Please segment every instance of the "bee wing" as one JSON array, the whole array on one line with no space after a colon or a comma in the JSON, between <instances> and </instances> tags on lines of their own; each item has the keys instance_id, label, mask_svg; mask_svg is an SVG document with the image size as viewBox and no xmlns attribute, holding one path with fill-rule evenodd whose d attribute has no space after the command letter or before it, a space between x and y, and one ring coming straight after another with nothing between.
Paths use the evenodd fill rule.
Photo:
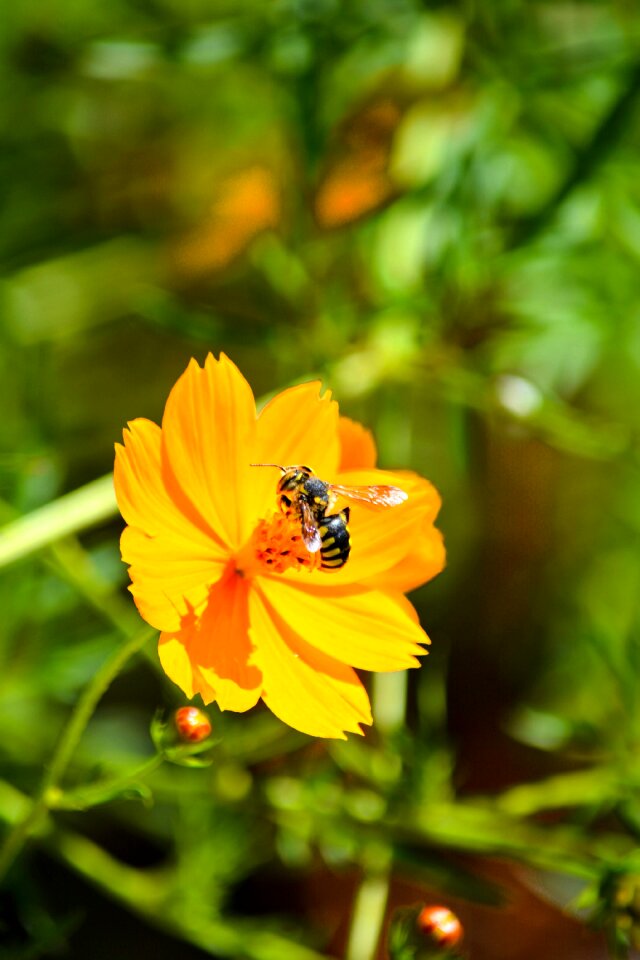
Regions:
<instances>
[{"instance_id":1,"label":"bee wing","mask_svg":"<svg viewBox=\"0 0 640 960\"><path fill-rule=\"evenodd\" d=\"M301 527L302 537L308 552L313 553L318 552L321 548L322 543L320 535L313 516L309 506L305 501L300 501Z\"/></svg>"},{"instance_id":2,"label":"bee wing","mask_svg":"<svg viewBox=\"0 0 640 960\"><path fill-rule=\"evenodd\" d=\"M337 484L331 484L331 491L334 495L343 497L373 507L389 507L399 505L408 499L407 493L398 487L387 485L355 486L345 486Z\"/></svg>"}]
</instances>

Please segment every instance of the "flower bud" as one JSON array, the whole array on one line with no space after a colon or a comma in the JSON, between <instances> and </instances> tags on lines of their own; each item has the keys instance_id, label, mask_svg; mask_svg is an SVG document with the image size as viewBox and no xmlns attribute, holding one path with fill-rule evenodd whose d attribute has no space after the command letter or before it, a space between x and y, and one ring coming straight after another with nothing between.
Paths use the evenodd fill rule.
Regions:
<instances>
[{"instance_id":1,"label":"flower bud","mask_svg":"<svg viewBox=\"0 0 640 960\"><path fill-rule=\"evenodd\" d=\"M194 743L200 743L210 736L212 729L211 723L206 713L197 707L191 706L184 706L175 711L174 718L175 725L179 736L182 741Z\"/></svg>"},{"instance_id":2,"label":"flower bud","mask_svg":"<svg viewBox=\"0 0 640 960\"><path fill-rule=\"evenodd\" d=\"M461 940L463 935L463 928L457 916L447 907L436 905L428 905L421 909L416 919L416 926L420 933L428 938L438 947L444 949L454 948Z\"/></svg>"}]
</instances>

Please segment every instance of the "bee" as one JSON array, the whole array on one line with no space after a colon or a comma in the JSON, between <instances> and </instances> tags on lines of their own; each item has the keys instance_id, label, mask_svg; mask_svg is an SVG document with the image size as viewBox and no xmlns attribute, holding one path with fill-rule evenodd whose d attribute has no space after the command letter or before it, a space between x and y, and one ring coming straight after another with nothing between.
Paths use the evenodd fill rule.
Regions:
<instances>
[{"instance_id":1,"label":"bee","mask_svg":"<svg viewBox=\"0 0 640 960\"><path fill-rule=\"evenodd\" d=\"M338 497L342 497L372 508L396 506L407 500L407 494L400 488L388 485L350 486L328 483L315 476L311 468L304 465L282 466L278 464L251 464L255 466L276 467L282 474L277 486L277 495L280 508L285 515L292 516L300 521L303 542L310 553L320 552L322 569L337 569L345 565L350 553L350 539L348 527L350 512L349 506L334 514L329 513Z\"/></svg>"}]
</instances>

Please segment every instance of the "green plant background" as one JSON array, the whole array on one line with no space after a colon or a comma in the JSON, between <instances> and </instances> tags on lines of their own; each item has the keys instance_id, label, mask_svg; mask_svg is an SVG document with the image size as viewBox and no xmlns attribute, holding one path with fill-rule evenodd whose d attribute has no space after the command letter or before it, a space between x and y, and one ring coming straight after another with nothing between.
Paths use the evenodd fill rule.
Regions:
<instances>
[{"instance_id":1,"label":"green plant background","mask_svg":"<svg viewBox=\"0 0 640 960\"><path fill-rule=\"evenodd\" d=\"M5 838L0 938L6 957L203 957L293 960L384 958L384 926L392 908L429 900L453 905L465 923L467 955L477 960L626 957L640 933L639 762L640 586L640 12L626 2L416 2L411 0L238 2L158 0L20 0L0 12L1 330L0 579L0 820ZM289 384L320 375L348 413L374 429L383 465L415 468L440 489L449 562L444 574L412 596L434 644L422 671L372 684L378 726L362 741L319 743L285 728L264 710L237 717L211 710L216 742L201 755L178 751L160 762L149 729L183 701L158 668L154 646L127 594L109 478L113 446L128 418L160 419L167 392L190 358L210 351L229 353L262 398Z\"/></svg>"}]
</instances>

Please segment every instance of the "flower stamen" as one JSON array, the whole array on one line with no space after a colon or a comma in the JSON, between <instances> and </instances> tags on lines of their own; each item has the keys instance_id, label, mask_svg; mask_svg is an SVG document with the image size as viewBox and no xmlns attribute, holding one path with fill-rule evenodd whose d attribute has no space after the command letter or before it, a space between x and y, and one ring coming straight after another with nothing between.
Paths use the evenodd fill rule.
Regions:
<instances>
[{"instance_id":1,"label":"flower stamen","mask_svg":"<svg viewBox=\"0 0 640 960\"><path fill-rule=\"evenodd\" d=\"M253 540L254 555L255 559L264 572L282 573L291 568L313 570L320 565L320 553L310 553L303 541L299 520L280 514L275 514L268 520L260 520L254 533Z\"/></svg>"}]
</instances>

